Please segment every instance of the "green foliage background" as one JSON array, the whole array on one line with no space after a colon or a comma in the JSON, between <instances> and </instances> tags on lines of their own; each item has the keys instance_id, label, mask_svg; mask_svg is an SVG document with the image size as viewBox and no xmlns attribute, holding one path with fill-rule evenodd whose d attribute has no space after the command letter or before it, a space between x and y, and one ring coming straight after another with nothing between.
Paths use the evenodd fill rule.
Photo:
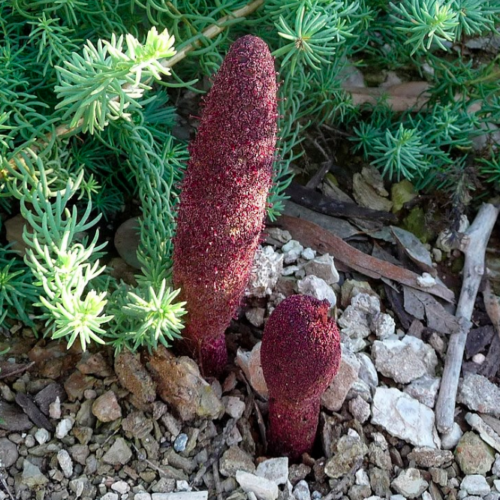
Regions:
<instances>
[{"instance_id":1,"label":"green foliage background","mask_svg":"<svg viewBox=\"0 0 500 500\"><path fill-rule=\"evenodd\" d=\"M249 32L267 41L275 56L281 82L279 154L275 162L275 182L269 198L268 216L274 220L283 209L284 191L291 180L291 165L303 152L303 142L307 128L324 124L349 131L353 147L390 179L408 178L420 189L446 189L451 199L459 200L473 185L470 174L472 139L500 121L497 58L480 62L462 50L466 37L492 36L500 19L500 5L494 0L257 0L249 3L235 0L57 0L5 0L0 5L0 205L2 213L21 212L27 223L23 238L28 247L24 261L6 245L0 246L0 325L7 327L17 320L36 328L43 323L42 333L53 338L64 338L70 343L111 342L117 350L145 346L151 349L180 335L185 305L175 301L179 291L171 289L171 241L175 228L175 209L179 185L188 157L187 144L175 134L177 111L174 100L184 88L200 93L203 81L217 70L232 41ZM366 68L398 70L431 83L431 102L425 109L395 114L382 99L374 107L356 106L342 85L353 63ZM114 279L102 263L106 248L95 228L102 221L113 220L126 202L135 198L141 205L139 258L142 268L133 286ZM500 180L499 154L488 150L472 171L495 184ZM471 112L471 106L481 102L479 111Z\"/></svg>"}]
</instances>

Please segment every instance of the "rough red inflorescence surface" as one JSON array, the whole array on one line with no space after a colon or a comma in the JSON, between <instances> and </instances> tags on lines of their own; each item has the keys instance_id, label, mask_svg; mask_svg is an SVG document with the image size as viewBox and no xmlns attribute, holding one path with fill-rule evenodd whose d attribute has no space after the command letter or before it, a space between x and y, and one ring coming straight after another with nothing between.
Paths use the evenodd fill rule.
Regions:
<instances>
[{"instance_id":1,"label":"rough red inflorescence surface","mask_svg":"<svg viewBox=\"0 0 500 500\"><path fill-rule=\"evenodd\" d=\"M269 391L269 410L268 445L271 452L279 456L283 455L296 459L313 447L319 419L321 397L338 371L341 357L340 336L335 321L328 316L329 304L326 300L321 301L309 296L295 295L287 298L276 307L265 326L261 350L261 359L263 372Z\"/></svg>"},{"instance_id":2,"label":"rough red inflorescence surface","mask_svg":"<svg viewBox=\"0 0 500 500\"><path fill-rule=\"evenodd\" d=\"M182 185L177 220L177 232L174 239L173 276L175 286L181 288L181 299L187 301L187 323L183 336L191 352L199 362L203 374L218 376L226 364L227 356L224 332L237 310L248 280L264 221L267 195L272 183L272 164L275 151L277 127L277 87L274 60L266 44L260 38L248 35L238 39L232 46L215 77L213 86L206 98L197 136L190 146L190 159Z\"/></svg>"}]
</instances>

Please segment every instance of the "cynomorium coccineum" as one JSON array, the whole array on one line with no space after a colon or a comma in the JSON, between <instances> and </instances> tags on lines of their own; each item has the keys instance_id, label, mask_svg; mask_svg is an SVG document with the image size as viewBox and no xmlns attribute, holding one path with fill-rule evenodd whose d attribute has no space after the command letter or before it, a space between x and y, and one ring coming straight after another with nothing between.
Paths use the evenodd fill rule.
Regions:
<instances>
[{"instance_id":1,"label":"cynomorium coccineum","mask_svg":"<svg viewBox=\"0 0 500 500\"><path fill-rule=\"evenodd\" d=\"M260 38L248 35L237 40L231 47L216 76L211 90L206 98L196 139L189 145L190 159L182 185L177 220L177 232L174 239L173 278L176 287L180 287L182 300L187 301L187 321L183 336L191 352L199 362L202 372L206 375L219 375L226 364L227 356L224 332L238 308L246 286L265 217L266 201L272 181L272 165L275 152L277 125L277 87L274 60L266 44Z\"/></svg>"},{"instance_id":2,"label":"cynomorium coccineum","mask_svg":"<svg viewBox=\"0 0 500 500\"><path fill-rule=\"evenodd\" d=\"M268 319L264 331L261 352L262 369L269 390L269 411L268 444L270 452L278 456L285 455L295 460L305 452L310 452L315 440L319 418L321 397L338 371L341 357L340 336L335 321L328 316L330 304L325 300L321 301L310 296L297 295L289 297L279 304Z\"/></svg>"}]
</instances>

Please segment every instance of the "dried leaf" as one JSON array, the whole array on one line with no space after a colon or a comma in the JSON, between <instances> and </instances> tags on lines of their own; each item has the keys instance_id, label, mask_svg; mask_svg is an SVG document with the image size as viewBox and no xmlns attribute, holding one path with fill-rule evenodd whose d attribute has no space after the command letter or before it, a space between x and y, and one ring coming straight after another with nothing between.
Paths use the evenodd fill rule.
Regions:
<instances>
[{"instance_id":1,"label":"dried leaf","mask_svg":"<svg viewBox=\"0 0 500 500\"><path fill-rule=\"evenodd\" d=\"M451 314L433 297L430 294L405 286L403 287L404 295L404 307L407 312L420 320L426 320L428 328L444 334L451 334L459 331L459 322L457 318Z\"/></svg>"},{"instance_id":2,"label":"dried leaf","mask_svg":"<svg viewBox=\"0 0 500 500\"><path fill-rule=\"evenodd\" d=\"M430 253L427 249L415 235L403 229L391 225L391 230L400 246L412 261L416 263L421 269L435 277L437 275L437 271L433 266L432 259Z\"/></svg>"}]
</instances>

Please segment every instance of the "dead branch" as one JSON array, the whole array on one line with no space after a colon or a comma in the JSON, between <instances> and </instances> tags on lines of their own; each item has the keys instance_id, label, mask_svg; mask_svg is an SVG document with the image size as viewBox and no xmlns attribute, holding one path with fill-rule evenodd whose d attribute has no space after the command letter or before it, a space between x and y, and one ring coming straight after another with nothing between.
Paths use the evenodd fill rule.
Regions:
<instances>
[{"instance_id":1,"label":"dead branch","mask_svg":"<svg viewBox=\"0 0 500 500\"><path fill-rule=\"evenodd\" d=\"M460 331L451 335L449 343L435 412L437 429L442 433L449 433L453 428L457 392L467 335L471 325L470 321L479 287L485 268L485 255L486 247L499 212L499 208L491 204L483 204L474 221L466 233L463 250L465 255L465 260L463 272L463 282L460 296L455 315L459 319L461 326Z\"/></svg>"}]
</instances>

